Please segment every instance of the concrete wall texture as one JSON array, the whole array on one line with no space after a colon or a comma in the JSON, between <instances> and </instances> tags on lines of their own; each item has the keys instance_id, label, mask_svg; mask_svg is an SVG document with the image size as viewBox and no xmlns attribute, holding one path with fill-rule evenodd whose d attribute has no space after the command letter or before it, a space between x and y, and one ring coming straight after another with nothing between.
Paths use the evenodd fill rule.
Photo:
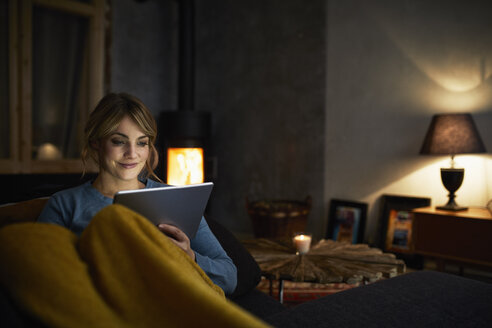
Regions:
<instances>
[{"instance_id":1,"label":"concrete wall texture","mask_svg":"<svg viewBox=\"0 0 492 328\"><path fill-rule=\"evenodd\" d=\"M252 234L251 224L245 209L245 199L303 199L309 195L314 198L307 229L320 239L325 235L329 202L333 198L367 202L369 209L365 240L373 243L377 237L381 194L431 197L433 205L446 202L446 192L440 183L439 166L447 167L446 157L419 156L418 152L433 114L449 112L471 112L488 150L492 150L492 2L484 0L457 1L323 0L238 0L232 1L196 0L196 75L195 108L212 112L213 126L210 154L216 158L217 173L210 209L213 216L239 235ZM161 110L177 110L177 18L175 1L113 1L112 90L132 92L147 103L157 116ZM458 204L482 207L492 196L492 157L488 155L456 157L456 161L466 168L464 185L458 192Z\"/></svg>"}]
</instances>

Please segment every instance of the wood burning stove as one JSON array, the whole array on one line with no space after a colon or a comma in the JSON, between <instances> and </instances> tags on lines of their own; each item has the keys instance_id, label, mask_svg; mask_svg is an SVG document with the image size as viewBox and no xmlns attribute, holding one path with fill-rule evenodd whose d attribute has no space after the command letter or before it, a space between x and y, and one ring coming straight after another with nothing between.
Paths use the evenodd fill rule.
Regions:
<instances>
[{"instance_id":1,"label":"wood burning stove","mask_svg":"<svg viewBox=\"0 0 492 328\"><path fill-rule=\"evenodd\" d=\"M199 111L180 110L169 112L161 112L159 121L163 152L161 156L166 166L165 171L165 180L168 184L175 185L183 185L197 183L201 183L206 180L205 173L205 157L210 134L210 113Z\"/></svg>"}]
</instances>

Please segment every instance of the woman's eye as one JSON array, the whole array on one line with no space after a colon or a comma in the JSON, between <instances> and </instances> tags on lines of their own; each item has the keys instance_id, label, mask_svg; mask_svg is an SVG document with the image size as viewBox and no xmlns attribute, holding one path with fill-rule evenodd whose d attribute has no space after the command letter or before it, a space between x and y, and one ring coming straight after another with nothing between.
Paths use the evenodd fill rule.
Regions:
<instances>
[{"instance_id":1,"label":"woman's eye","mask_svg":"<svg viewBox=\"0 0 492 328\"><path fill-rule=\"evenodd\" d=\"M142 147L144 147L148 145L148 142L146 141L142 141L138 142L138 145Z\"/></svg>"},{"instance_id":2,"label":"woman's eye","mask_svg":"<svg viewBox=\"0 0 492 328\"><path fill-rule=\"evenodd\" d=\"M111 141L113 145L123 145L124 143L124 141L122 140L116 139L112 139Z\"/></svg>"}]
</instances>

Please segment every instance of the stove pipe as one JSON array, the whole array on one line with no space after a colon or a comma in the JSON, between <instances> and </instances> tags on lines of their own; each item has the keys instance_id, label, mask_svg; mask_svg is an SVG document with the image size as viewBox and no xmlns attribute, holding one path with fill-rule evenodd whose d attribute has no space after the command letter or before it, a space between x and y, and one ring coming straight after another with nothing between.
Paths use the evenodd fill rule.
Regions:
<instances>
[{"instance_id":1,"label":"stove pipe","mask_svg":"<svg viewBox=\"0 0 492 328\"><path fill-rule=\"evenodd\" d=\"M199 147L204 149L210 136L211 124L211 116L209 112L199 111L195 110L194 96L195 88L195 41L194 10L195 12L194 0L177 0L179 21L178 28L178 107L176 111L162 111L159 118L160 133L163 137L164 141L163 143L164 147L163 158L167 160L167 149L177 147L190 148Z\"/></svg>"},{"instance_id":2,"label":"stove pipe","mask_svg":"<svg viewBox=\"0 0 492 328\"><path fill-rule=\"evenodd\" d=\"M178 37L179 41L178 72L178 109L183 110L194 110L194 68L195 51L194 46L195 42L194 25L194 0L178 0L178 17L179 24Z\"/></svg>"}]
</instances>

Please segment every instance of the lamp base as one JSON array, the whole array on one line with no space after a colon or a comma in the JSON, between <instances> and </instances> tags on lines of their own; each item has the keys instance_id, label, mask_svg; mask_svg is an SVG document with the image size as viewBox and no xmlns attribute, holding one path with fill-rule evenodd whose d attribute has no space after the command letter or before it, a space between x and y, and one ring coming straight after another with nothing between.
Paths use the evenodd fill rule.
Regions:
<instances>
[{"instance_id":1,"label":"lamp base","mask_svg":"<svg viewBox=\"0 0 492 328\"><path fill-rule=\"evenodd\" d=\"M459 189L462 183L464 175L464 168L441 168L441 176L442 182L445 187L449 192L448 196L449 198L447 205L435 207L438 209L449 211L462 211L467 209L467 207L462 207L457 205L455 201L456 196L455 191Z\"/></svg>"},{"instance_id":2,"label":"lamp base","mask_svg":"<svg viewBox=\"0 0 492 328\"><path fill-rule=\"evenodd\" d=\"M462 207L457 205L456 203L454 204L449 205L449 202L448 204L441 206L436 206L436 209L450 211L461 211L469 209L466 207Z\"/></svg>"}]
</instances>

